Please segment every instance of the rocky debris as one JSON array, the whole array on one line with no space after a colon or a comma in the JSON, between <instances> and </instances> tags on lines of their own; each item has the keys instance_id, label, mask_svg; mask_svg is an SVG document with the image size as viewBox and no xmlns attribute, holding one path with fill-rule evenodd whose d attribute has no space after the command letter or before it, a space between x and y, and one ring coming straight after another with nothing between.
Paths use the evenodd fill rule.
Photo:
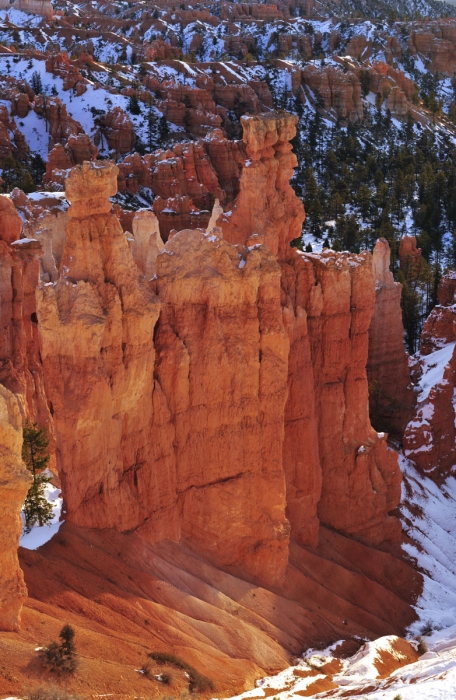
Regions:
<instances>
[{"instance_id":1,"label":"rocky debris","mask_svg":"<svg viewBox=\"0 0 456 700\"><path fill-rule=\"evenodd\" d=\"M225 213L220 223L224 238L228 241L252 246L255 242L253 237L258 236L258 243L263 243L280 259L286 259L290 251L290 242L301 234L304 212L302 203L296 196L289 182L298 163L289 141L294 137L297 118L293 115L272 113L256 116L243 116L242 121L247 159L244 164L240 180L240 192L231 206Z\"/></svg>"},{"instance_id":2,"label":"rocky debris","mask_svg":"<svg viewBox=\"0 0 456 700\"><path fill-rule=\"evenodd\" d=\"M13 394L0 383L0 491L2 504L1 513L0 542L0 566L1 570L0 603L0 630L13 631L19 629L21 608L27 597L27 591L18 559L18 548L22 527L22 523L19 514L28 490L31 478L21 459L22 439L22 418L17 400Z\"/></svg>"},{"instance_id":3,"label":"rocky debris","mask_svg":"<svg viewBox=\"0 0 456 700\"><path fill-rule=\"evenodd\" d=\"M378 430L384 430L400 438L407 424L412 416L415 400L407 354L404 347L404 332L402 320L401 299L402 286L394 280L390 268L390 248L386 239L382 238L377 241L373 253L373 267L375 282L375 306L369 330L369 350L367 366L367 373L369 385L369 400L371 421Z\"/></svg>"}]
</instances>

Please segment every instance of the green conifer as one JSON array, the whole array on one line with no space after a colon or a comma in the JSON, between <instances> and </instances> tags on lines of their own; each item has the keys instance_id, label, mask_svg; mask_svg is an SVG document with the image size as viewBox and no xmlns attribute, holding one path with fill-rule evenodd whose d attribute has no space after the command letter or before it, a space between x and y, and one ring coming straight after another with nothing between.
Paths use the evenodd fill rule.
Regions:
<instances>
[{"instance_id":1,"label":"green conifer","mask_svg":"<svg viewBox=\"0 0 456 700\"><path fill-rule=\"evenodd\" d=\"M32 473L33 481L27 494L23 508L25 520L25 531L30 532L31 528L37 523L41 526L48 524L53 518L53 506L47 500L44 494L45 485L51 482L51 478L42 473L46 470L50 457L48 451L49 441L45 428L39 428L36 424L26 423L23 432L22 458L28 470Z\"/></svg>"}]
</instances>

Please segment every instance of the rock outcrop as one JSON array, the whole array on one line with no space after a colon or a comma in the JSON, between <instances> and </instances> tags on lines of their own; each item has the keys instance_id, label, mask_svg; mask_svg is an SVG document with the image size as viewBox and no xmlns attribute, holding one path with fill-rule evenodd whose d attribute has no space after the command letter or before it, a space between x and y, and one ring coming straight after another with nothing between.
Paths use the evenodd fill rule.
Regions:
<instances>
[{"instance_id":1,"label":"rock outcrop","mask_svg":"<svg viewBox=\"0 0 456 700\"><path fill-rule=\"evenodd\" d=\"M376 432L370 424L368 406L368 385L366 371L368 351L368 334L375 303L374 280L371 254L352 255L327 251L319 255L294 253L283 267L283 285L286 298L286 324L289 329L291 342L289 383L290 389L286 412L284 459L290 503L289 509L293 534L305 544L314 544L318 527L317 518L323 524L374 546L386 540L398 541L400 534L400 524L396 518L389 515L400 501L401 476L396 454L387 447L385 434Z\"/></svg>"},{"instance_id":2,"label":"rock outcrop","mask_svg":"<svg viewBox=\"0 0 456 700\"><path fill-rule=\"evenodd\" d=\"M437 481L442 480L453 472L456 459L456 416L454 400L454 390L456 386L456 308L454 296L456 288L456 274L451 272L442 278L438 292L440 304L434 307L425 323L422 331L417 371L419 392L416 412L406 428L403 441L404 454L413 461L422 472L429 475Z\"/></svg>"},{"instance_id":3,"label":"rock outcrop","mask_svg":"<svg viewBox=\"0 0 456 700\"><path fill-rule=\"evenodd\" d=\"M290 141L295 135L296 117L288 114L279 115L275 113L241 118L247 157L240 179L240 191L232 206L220 220L224 238L233 243L252 245L256 242L263 243L280 259L288 258L290 242L301 234L304 212L302 203L296 196L289 182L297 164L296 156L292 152Z\"/></svg>"},{"instance_id":4,"label":"rock outcrop","mask_svg":"<svg viewBox=\"0 0 456 700\"><path fill-rule=\"evenodd\" d=\"M363 106L361 96L361 84L355 73L351 71L346 73L341 69L329 66L321 70L312 65L307 65L302 72L302 83L310 88L320 99L325 110L333 109L338 118L356 121L363 118Z\"/></svg>"},{"instance_id":5,"label":"rock outcrop","mask_svg":"<svg viewBox=\"0 0 456 700\"><path fill-rule=\"evenodd\" d=\"M288 560L288 523L285 517L286 497L282 462L283 414L287 391L288 340L281 320L280 303L280 269L273 255L265 246L239 250L211 232L183 231L168 241L164 252L157 260L157 289L163 307L156 333L156 375L166 398L175 432L178 500L183 539L190 545L224 568L273 585L282 580Z\"/></svg>"},{"instance_id":6,"label":"rock outcrop","mask_svg":"<svg viewBox=\"0 0 456 700\"><path fill-rule=\"evenodd\" d=\"M159 224L157 219L153 212L146 210L138 210L135 214L132 223L132 231L133 239L131 242L131 250L136 264L147 280L149 280L156 274L156 260L158 255L163 251L164 245L160 235Z\"/></svg>"},{"instance_id":7,"label":"rock outcrop","mask_svg":"<svg viewBox=\"0 0 456 700\"><path fill-rule=\"evenodd\" d=\"M21 608L27 594L22 571L19 565L17 552L22 526L19 514L26 496L31 478L21 459L22 437L22 418L17 400L13 394L0 384L0 497L2 502L0 536L0 565L1 573L0 596L0 630L18 630Z\"/></svg>"},{"instance_id":8,"label":"rock outcrop","mask_svg":"<svg viewBox=\"0 0 456 700\"><path fill-rule=\"evenodd\" d=\"M404 346L404 332L402 320L401 299L402 286L394 280L390 268L390 250L388 242L382 238L377 241L373 254L373 266L375 282L375 309L369 329L369 350L367 368L369 387L370 416L375 427L380 431L384 430L398 437L402 436L404 430L412 415L415 401L407 355Z\"/></svg>"},{"instance_id":9,"label":"rock outcrop","mask_svg":"<svg viewBox=\"0 0 456 700\"><path fill-rule=\"evenodd\" d=\"M400 239L399 250L399 255L400 267L404 274L414 277L419 273L422 260L421 249L417 247L416 237L414 236L405 235Z\"/></svg>"},{"instance_id":10,"label":"rock outcrop","mask_svg":"<svg viewBox=\"0 0 456 700\"><path fill-rule=\"evenodd\" d=\"M159 392L154 392L153 367L154 363L153 331L159 312L159 302L140 279L118 219L112 214L109 197L116 193L117 168L111 163L86 164L74 168L66 182L66 193L71 204L59 279L55 285L45 285L39 292L38 315L47 391L55 412L58 466L64 494L68 519L80 525L91 527L130 529L148 518L152 528L155 523L158 538L175 536L174 474L168 467L164 440L154 449L152 418L154 405L160 406ZM163 409L160 420L167 420Z\"/></svg>"},{"instance_id":11,"label":"rock outcrop","mask_svg":"<svg viewBox=\"0 0 456 700\"><path fill-rule=\"evenodd\" d=\"M438 298L439 304L433 308L423 327L420 342L420 353L425 356L443 347L448 344L456 341L456 313L455 305L456 301L455 297L456 289L456 272L450 271L441 280L438 290Z\"/></svg>"}]
</instances>

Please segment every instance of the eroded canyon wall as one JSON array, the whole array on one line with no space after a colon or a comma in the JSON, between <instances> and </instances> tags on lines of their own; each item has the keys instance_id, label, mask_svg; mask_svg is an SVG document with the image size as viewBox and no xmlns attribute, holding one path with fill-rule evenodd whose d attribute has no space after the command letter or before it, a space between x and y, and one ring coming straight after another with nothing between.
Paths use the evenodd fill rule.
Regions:
<instances>
[{"instance_id":1,"label":"eroded canyon wall","mask_svg":"<svg viewBox=\"0 0 456 700\"><path fill-rule=\"evenodd\" d=\"M70 203L58 280L42 284L37 295L36 325L47 399L55 422L57 464L62 483L67 520L78 526L125 531L137 530L147 541L180 540L217 566L269 587L283 582L288 562L290 535L302 544L316 546L321 524L373 546L400 538L400 524L390 514L399 501L401 477L395 453L387 448L385 435L377 433L369 422L367 373L368 333L376 302L372 256L326 251L320 255L300 253L288 244L300 234L305 212L289 183L296 162L289 141L295 134L295 116L270 114L243 118L246 159L236 200L212 231L184 230L172 236L162 249L155 220L142 214L143 238L136 224L135 240L128 240L108 200L115 193L118 170L112 163L87 162L72 169L66 181L66 196Z\"/></svg>"},{"instance_id":2,"label":"eroded canyon wall","mask_svg":"<svg viewBox=\"0 0 456 700\"><path fill-rule=\"evenodd\" d=\"M177 537L179 532L175 502L175 473L172 446L173 436L165 431L159 445L153 436L153 406L161 401L154 393L154 357L153 332L160 308L158 300L140 277L118 219L111 212L109 197L116 192L117 167L111 164L85 164L74 168L66 182L68 199L71 203L59 279L40 288L38 298L38 315L47 393L54 409L57 435L57 457L68 520L87 527L130 529L147 519L155 524L153 529L156 539Z\"/></svg>"},{"instance_id":3,"label":"eroded canyon wall","mask_svg":"<svg viewBox=\"0 0 456 700\"><path fill-rule=\"evenodd\" d=\"M284 468L286 473L292 531L304 544L315 544L318 536L318 522L375 546L386 540L398 541L400 535L399 521L389 514L399 502L401 477L396 454L386 446L386 434L377 432L370 426L366 366L368 354L368 334L375 303L372 257L369 253L354 255L324 251L321 255L305 254L292 251L283 269L283 287L285 296L287 326L291 331L291 343L289 383L290 391L286 414L284 450ZM307 356L310 360L311 371L306 371L303 361Z\"/></svg>"},{"instance_id":4,"label":"eroded canyon wall","mask_svg":"<svg viewBox=\"0 0 456 700\"><path fill-rule=\"evenodd\" d=\"M177 471L177 494L183 537L188 543L220 566L246 574L271 585L282 580L288 560L289 525L285 517L286 497L282 462L283 416L287 390L288 339L282 321L280 307L280 268L269 249L262 245L249 250L237 248L212 233L185 230L173 237L157 260L157 290L163 306L155 337L157 357L155 372L166 398L175 432L175 448Z\"/></svg>"},{"instance_id":5,"label":"eroded canyon wall","mask_svg":"<svg viewBox=\"0 0 456 700\"><path fill-rule=\"evenodd\" d=\"M397 437L401 438L407 424L411 418L415 402L415 397L411 380L408 358L404 345L404 330L402 321L401 298L402 287L400 283L395 282L390 269L390 249L387 240L382 238L377 241L373 253L373 264L375 283L375 303L373 315L369 330L369 348L367 370L369 385L370 414L373 422L378 430L385 430Z\"/></svg>"}]
</instances>

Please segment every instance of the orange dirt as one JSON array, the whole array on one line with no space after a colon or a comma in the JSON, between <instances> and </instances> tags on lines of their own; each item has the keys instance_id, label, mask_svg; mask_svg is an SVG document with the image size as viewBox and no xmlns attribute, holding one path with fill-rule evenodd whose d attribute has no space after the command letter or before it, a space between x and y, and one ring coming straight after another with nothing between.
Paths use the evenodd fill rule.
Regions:
<instances>
[{"instance_id":1,"label":"orange dirt","mask_svg":"<svg viewBox=\"0 0 456 700\"><path fill-rule=\"evenodd\" d=\"M312 551L293 544L284 587L270 591L221 571L181 545L168 542L152 545L134 533L127 534L82 529L66 522L52 540L37 551L20 550L20 560L30 595L23 610L21 632L0 632L0 694L17 695L34 686L56 682L81 695L110 694L116 697L148 697L179 696L188 684L181 671L171 669L172 681L168 687L137 672L152 651L164 651L177 655L214 681L218 696L231 696L253 686L254 679L283 669L304 649L354 636L370 638L385 634L401 634L414 617L410 604L419 590L419 581L412 569L398 559L323 529L319 547ZM74 677L60 680L41 668L35 648L54 640L65 622L74 625L80 665ZM407 580L411 598L403 600L394 589L393 578ZM374 554L381 559L383 578L370 562ZM330 545L340 552L337 558Z\"/></svg>"},{"instance_id":2,"label":"orange dirt","mask_svg":"<svg viewBox=\"0 0 456 700\"><path fill-rule=\"evenodd\" d=\"M379 657L381 658L375 660L375 666L377 669L381 678L386 678L390 676L392 672L402 667L415 662L419 659L419 654L405 639L399 638L391 645L392 647L393 653L385 651L379 651Z\"/></svg>"}]
</instances>

